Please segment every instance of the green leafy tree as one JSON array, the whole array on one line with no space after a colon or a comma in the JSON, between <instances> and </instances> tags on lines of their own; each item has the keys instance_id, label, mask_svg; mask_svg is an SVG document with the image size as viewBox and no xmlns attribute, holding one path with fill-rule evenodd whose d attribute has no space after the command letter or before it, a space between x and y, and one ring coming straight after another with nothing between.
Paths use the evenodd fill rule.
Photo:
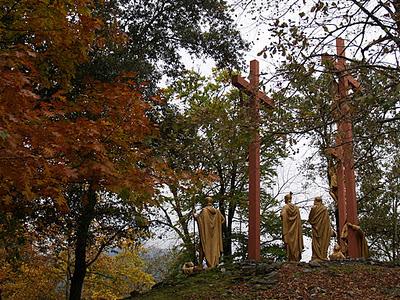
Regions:
<instances>
[{"instance_id":1,"label":"green leafy tree","mask_svg":"<svg viewBox=\"0 0 400 300\"><path fill-rule=\"evenodd\" d=\"M120 0L116 1L106 1L104 6L99 7L98 14L112 24L119 19L118 26L127 38L123 46L105 41L105 47L93 53L91 62L88 66L88 72L95 74L96 78L107 78L116 76L121 71L135 72L140 80L149 81L150 86L155 87L162 77L175 77L186 69L182 60L183 53L187 53L193 58L212 58L219 67L230 67L237 66L241 60L241 51L247 48L247 44L242 40L230 13L231 6L225 1L191 1L187 0L171 1L150 0L140 1Z\"/></svg>"},{"instance_id":2,"label":"green leafy tree","mask_svg":"<svg viewBox=\"0 0 400 300\"><path fill-rule=\"evenodd\" d=\"M231 86L229 72L224 71L214 73L213 78L205 78L193 72L189 73L167 89L166 97L179 103L179 107L170 106L165 109L165 120L160 128L161 134L164 138L160 143L159 148L167 164L172 171L165 183L170 194L160 194L161 218L156 221L176 231L184 243L185 247L193 254L193 238L189 227L192 222L192 212L194 207L203 202L205 196L212 196L227 221L223 225L224 255L228 258L234 254L232 248L234 240L238 240L234 224L238 221L238 215L243 214L243 224L246 220L248 179L247 170L248 144L253 129L249 124L249 113L245 104L248 99ZM278 157L284 155L279 139L272 135L264 134L262 140L262 166L261 170L264 183L268 183L274 173L273 166L278 163ZM271 198L264 193L263 202L267 212ZM262 112L263 117L267 120L269 112ZM267 233L271 233L267 224ZM178 220L175 224L175 214Z\"/></svg>"}]
</instances>

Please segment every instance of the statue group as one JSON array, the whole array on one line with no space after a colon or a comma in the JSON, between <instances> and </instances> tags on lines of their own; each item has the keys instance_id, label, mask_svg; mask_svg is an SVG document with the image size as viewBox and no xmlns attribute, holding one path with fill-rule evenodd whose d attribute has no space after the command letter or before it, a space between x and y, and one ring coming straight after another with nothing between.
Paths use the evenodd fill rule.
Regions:
<instances>
[{"instance_id":1,"label":"statue group","mask_svg":"<svg viewBox=\"0 0 400 300\"><path fill-rule=\"evenodd\" d=\"M207 204L198 215L194 215L198 225L200 240L199 250L200 268L204 259L208 268L212 268L219 264L220 256L222 252L222 225L225 221L219 209L213 207L212 201L212 197L206 197ZM296 262L300 261L302 252L304 248L302 224L299 207L292 203L292 198L293 194L291 192L284 197L285 203L281 211L282 229L282 236L286 251L287 261ZM309 214L308 221L312 227L312 255L311 260L316 261L328 260L328 249L330 244L331 237L336 236L332 228L327 207L322 202L322 197L316 197ZM329 257L332 260L344 259L345 257L340 246L337 243L332 253Z\"/></svg>"},{"instance_id":2,"label":"statue group","mask_svg":"<svg viewBox=\"0 0 400 300\"><path fill-rule=\"evenodd\" d=\"M304 248L301 218L299 208L292 203L292 193L290 193L285 196L285 204L281 211L282 229L283 241L285 245L287 257L288 261L298 262L301 258L301 254ZM327 260L328 250L331 237L335 235L332 229L327 208L323 205L321 197L316 197L310 212L308 220L312 227L312 256L311 260Z\"/></svg>"}]
</instances>

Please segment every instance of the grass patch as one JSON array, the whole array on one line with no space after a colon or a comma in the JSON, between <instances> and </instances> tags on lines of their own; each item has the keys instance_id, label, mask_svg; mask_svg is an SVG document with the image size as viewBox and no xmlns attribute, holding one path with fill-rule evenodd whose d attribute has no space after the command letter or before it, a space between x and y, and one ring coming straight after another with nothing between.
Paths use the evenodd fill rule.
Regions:
<instances>
[{"instance_id":1,"label":"grass patch","mask_svg":"<svg viewBox=\"0 0 400 300\"><path fill-rule=\"evenodd\" d=\"M162 284L152 289L152 291L146 294L140 296L140 299L148 300L157 299L161 300L168 299L232 299L232 295L227 291L226 287L232 283L232 276L228 274L223 273L216 269L205 271L200 273L178 279L174 282Z\"/></svg>"}]
</instances>

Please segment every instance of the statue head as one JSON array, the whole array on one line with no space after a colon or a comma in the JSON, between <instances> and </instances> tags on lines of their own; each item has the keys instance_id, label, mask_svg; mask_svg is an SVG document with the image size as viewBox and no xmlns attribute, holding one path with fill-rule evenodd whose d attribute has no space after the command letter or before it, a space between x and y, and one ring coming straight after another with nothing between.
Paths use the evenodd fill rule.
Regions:
<instances>
[{"instance_id":1,"label":"statue head","mask_svg":"<svg viewBox=\"0 0 400 300\"><path fill-rule=\"evenodd\" d=\"M341 246L337 243L335 243L334 250L334 252L337 252L341 250Z\"/></svg>"},{"instance_id":2,"label":"statue head","mask_svg":"<svg viewBox=\"0 0 400 300\"><path fill-rule=\"evenodd\" d=\"M212 197L207 197L205 198L206 202L207 207L208 206L212 206L213 205L213 201Z\"/></svg>"},{"instance_id":3,"label":"statue head","mask_svg":"<svg viewBox=\"0 0 400 300\"><path fill-rule=\"evenodd\" d=\"M317 196L316 198L315 196L314 203L315 204L322 204L322 197L321 196Z\"/></svg>"},{"instance_id":4,"label":"statue head","mask_svg":"<svg viewBox=\"0 0 400 300\"><path fill-rule=\"evenodd\" d=\"M293 193L291 192L288 193L290 194L285 195L284 199L286 204L291 203Z\"/></svg>"}]
</instances>

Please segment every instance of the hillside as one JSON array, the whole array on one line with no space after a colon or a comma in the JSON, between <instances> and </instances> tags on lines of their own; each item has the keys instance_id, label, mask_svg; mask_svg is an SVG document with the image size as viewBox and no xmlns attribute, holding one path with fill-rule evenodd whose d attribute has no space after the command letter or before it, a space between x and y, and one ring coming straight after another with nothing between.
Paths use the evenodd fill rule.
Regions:
<instances>
[{"instance_id":1,"label":"hillside","mask_svg":"<svg viewBox=\"0 0 400 300\"><path fill-rule=\"evenodd\" d=\"M400 266L387 264L371 261L344 261L340 262L308 263L261 263L257 264L245 263L229 265L187 276L182 275L173 282L166 282L158 284L147 294L129 298L146 300L155 299L338 299L400 299Z\"/></svg>"}]
</instances>

